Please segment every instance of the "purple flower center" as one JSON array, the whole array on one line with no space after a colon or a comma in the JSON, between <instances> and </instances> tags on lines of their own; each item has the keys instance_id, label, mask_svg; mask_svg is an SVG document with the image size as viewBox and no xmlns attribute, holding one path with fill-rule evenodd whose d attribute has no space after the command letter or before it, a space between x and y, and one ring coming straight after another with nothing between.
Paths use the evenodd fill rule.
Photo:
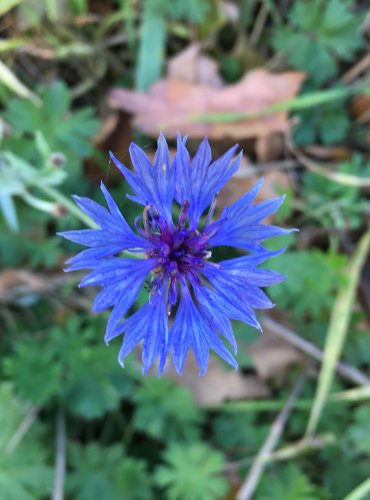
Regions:
<instances>
[{"instance_id":1,"label":"purple flower center","mask_svg":"<svg viewBox=\"0 0 370 500\"><path fill-rule=\"evenodd\" d=\"M168 292L168 302L170 307L176 304L178 292L177 285L179 281L185 284L186 280L193 284L202 285L198 272L204 267L204 261L211 256L208 246L209 235L189 227L188 218L189 203L186 201L182 204L177 224L169 223L167 219L159 215L157 211L151 206L147 206L144 210L143 217L144 228L139 232L153 243L153 248L147 251L146 256L151 258L156 257L159 261L159 265L153 270L149 285L152 295L162 288L163 281L167 278L171 281Z\"/></svg>"}]
</instances>

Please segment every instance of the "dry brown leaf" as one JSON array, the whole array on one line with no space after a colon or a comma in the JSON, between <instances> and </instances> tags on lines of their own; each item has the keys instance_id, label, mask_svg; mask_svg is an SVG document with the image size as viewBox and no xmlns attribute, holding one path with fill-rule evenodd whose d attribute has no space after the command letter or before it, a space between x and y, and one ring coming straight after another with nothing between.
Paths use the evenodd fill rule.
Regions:
<instances>
[{"instance_id":1,"label":"dry brown leaf","mask_svg":"<svg viewBox=\"0 0 370 500\"><path fill-rule=\"evenodd\" d=\"M8 296L9 292L14 289L21 286L26 286L32 290L37 291L44 289L46 285L45 281L37 275L28 271L24 270L10 269L5 269L0 272L0 300Z\"/></svg>"},{"instance_id":2,"label":"dry brown leaf","mask_svg":"<svg viewBox=\"0 0 370 500\"><path fill-rule=\"evenodd\" d=\"M355 119L361 123L365 123L370 124L370 96L361 94L354 97L350 103L350 107L351 113Z\"/></svg>"},{"instance_id":3,"label":"dry brown leaf","mask_svg":"<svg viewBox=\"0 0 370 500\"><path fill-rule=\"evenodd\" d=\"M236 84L217 89L203 84L193 84L186 82L167 79L156 82L147 93L143 93L117 88L112 90L109 99L111 106L128 111L135 115L134 125L148 135L155 136L162 130L170 137L174 137L178 132L196 137L208 137L214 139L229 137L236 139L267 136L275 132L285 132L289 129L288 113L284 111L244 121L232 122L205 123L195 121L195 116L210 113L258 113L266 107L293 98L298 92L304 77L304 73L292 72L287 72L280 74L272 74L263 69L257 69L246 74L242 80Z\"/></svg>"},{"instance_id":4,"label":"dry brown leaf","mask_svg":"<svg viewBox=\"0 0 370 500\"><path fill-rule=\"evenodd\" d=\"M253 360L254 366L259 376L264 380L273 378L275 380L281 380L289 369L294 365L302 363L304 357L301 352L294 348L291 344L276 336L265 331L256 343L248 347L247 351Z\"/></svg>"},{"instance_id":5,"label":"dry brown leaf","mask_svg":"<svg viewBox=\"0 0 370 500\"><path fill-rule=\"evenodd\" d=\"M265 398L269 396L269 390L267 386L261 379L254 375L243 375L239 372L231 371L226 371L222 366L215 358L211 357L209 367L207 372L203 377L198 377L199 369L192 354L188 356L183 372L181 376L177 375L172 368L168 375L172 378L180 385L184 385L190 389L197 403L201 406L217 405L227 400L253 399L258 398Z\"/></svg>"},{"instance_id":6,"label":"dry brown leaf","mask_svg":"<svg viewBox=\"0 0 370 500\"><path fill-rule=\"evenodd\" d=\"M219 64L214 60L206 56L201 53L201 47L199 43L194 43L169 60L167 67L167 76L169 80L174 80L187 82L192 84L197 83L207 85L214 88L219 88L224 85L218 71Z\"/></svg>"},{"instance_id":7,"label":"dry brown leaf","mask_svg":"<svg viewBox=\"0 0 370 500\"><path fill-rule=\"evenodd\" d=\"M265 163L280 159L284 154L284 137L279 133L275 133L270 135L257 138L255 145L255 151L258 164L259 163Z\"/></svg>"}]
</instances>

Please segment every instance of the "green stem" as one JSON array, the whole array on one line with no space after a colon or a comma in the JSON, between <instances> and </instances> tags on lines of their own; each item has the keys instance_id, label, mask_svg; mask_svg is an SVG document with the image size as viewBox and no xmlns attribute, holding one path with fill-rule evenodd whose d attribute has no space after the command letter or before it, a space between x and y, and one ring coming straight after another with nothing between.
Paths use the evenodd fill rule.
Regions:
<instances>
[{"instance_id":1,"label":"green stem","mask_svg":"<svg viewBox=\"0 0 370 500\"><path fill-rule=\"evenodd\" d=\"M275 411L281 409L284 404L283 400L249 400L245 401L235 401L216 406L208 406L207 411L229 411L233 412L246 411ZM366 386L333 393L328 396L328 403L354 403L370 399L370 387ZM310 410L313 403L313 399L297 399L294 404L294 408L302 410Z\"/></svg>"},{"instance_id":2,"label":"green stem","mask_svg":"<svg viewBox=\"0 0 370 500\"><path fill-rule=\"evenodd\" d=\"M72 214L82 222L92 229L96 229L97 225L86 215L70 200L65 196L57 190L51 186L43 184L36 184L35 182L34 186L45 194L64 207Z\"/></svg>"},{"instance_id":3,"label":"green stem","mask_svg":"<svg viewBox=\"0 0 370 500\"><path fill-rule=\"evenodd\" d=\"M360 91L369 91L370 88L368 82L362 85L355 85L351 87L333 89L308 93L294 98L273 104L265 107L261 110L254 113L209 113L193 115L189 116L189 123L195 122L212 123L227 122L244 121L262 117L266 115L284 111L302 110L323 104L346 98L355 93Z\"/></svg>"}]
</instances>

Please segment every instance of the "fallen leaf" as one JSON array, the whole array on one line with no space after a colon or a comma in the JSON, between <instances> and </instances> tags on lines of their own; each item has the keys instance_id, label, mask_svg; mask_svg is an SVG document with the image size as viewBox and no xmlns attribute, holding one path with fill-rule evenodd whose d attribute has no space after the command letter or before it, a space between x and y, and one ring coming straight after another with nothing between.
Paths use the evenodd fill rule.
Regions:
<instances>
[{"instance_id":1,"label":"fallen leaf","mask_svg":"<svg viewBox=\"0 0 370 500\"><path fill-rule=\"evenodd\" d=\"M215 88L219 88L223 86L223 82L218 72L219 66L215 60L202 54L201 51L201 45L197 43L193 43L184 50L169 60L167 70L168 79L187 82L192 84L197 83L203 84Z\"/></svg>"},{"instance_id":2,"label":"fallen leaf","mask_svg":"<svg viewBox=\"0 0 370 500\"><path fill-rule=\"evenodd\" d=\"M246 350L253 360L254 366L260 378L264 380L272 379L277 380L282 380L289 369L294 365L302 363L304 359L304 355L289 343L265 330L257 342L249 346Z\"/></svg>"},{"instance_id":3,"label":"fallen leaf","mask_svg":"<svg viewBox=\"0 0 370 500\"><path fill-rule=\"evenodd\" d=\"M268 397L270 393L266 384L258 377L254 375L244 375L239 372L231 371L226 371L222 366L215 358L211 357L209 367L207 373L201 377L198 376L199 370L193 355L188 355L187 361L181 376L177 375L173 368L166 374L173 379L179 384L188 387L191 391L197 403L202 406L218 405L227 400L239 400L260 398L264 398Z\"/></svg>"},{"instance_id":4,"label":"fallen leaf","mask_svg":"<svg viewBox=\"0 0 370 500\"><path fill-rule=\"evenodd\" d=\"M361 123L365 123L370 124L370 95L359 94L352 99L350 106L351 113L355 120Z\"/></svg>"},{"instance_id":5,"label":"fallen leaf","mask_svg":"<svg viewBox=\"0 0 370 500\"><path fill-rule=\"evenodd\" d=\"M285 144L284 138L281 133L274 133L268 136L262 136L257 138L255 146L255 151L258 163L265 163L277 160L284 156L284 152Z\"/></svg>"},{"instance_id":6,"label":"fallen leaf","mask_svg":"<svg viewBox=\"0 0 370 500\"><path fill-rule=\"evenodd\" d=\"M33 291L38 291L44 289L46 285L45 281L37 275L28 271L24 270L6 269L0 272L0 299L4 299L13 290L19 287L25 287Z\"/></svg>"},{"instance_id":7,"label":"fallen leaf","mask_svg":"<svg viewBox=\"0 0 370 500\"><path fill-rule=\"evenodd\" d=\"M229 137L236 139L258 137L264 137L276 132L286 132L289 128L288 113L284 111L236 122L219 122L207 123L200 121L194 121L201 115L208 113L244 113L252 114L260 112L268 106L293 98L298 92L305 75L297 72L287 72L280 74L272 74L262 68L247 73L241 81L236 84L217 89L203 84L192 84L188 82L167 79L156 82L146 93L137 92L130 90L115 88L110 93L109 102L112 107L125 110L135 115L134 125L149 136L157 136L162 129L168 137L174 137L178 132L196 137L208 137L214 139Z\"/></svg>"}]
</instances>

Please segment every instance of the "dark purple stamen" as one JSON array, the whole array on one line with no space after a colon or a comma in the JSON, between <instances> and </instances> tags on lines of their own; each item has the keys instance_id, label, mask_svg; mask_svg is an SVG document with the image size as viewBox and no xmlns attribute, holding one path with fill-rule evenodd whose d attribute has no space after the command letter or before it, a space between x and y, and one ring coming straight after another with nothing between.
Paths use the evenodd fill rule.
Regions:
<instances>
[{"instance_id":1,"label":"dark purple stamen","mask_svg":"<svg viewBox=\"0 0 370 500\"><path fill-rule=\"evenodd\" d=\"M140 232L155 245L147 253L147 257L158 257L159 265L152 272L152 277L149 284L152 296L160 289L164 279L169 278L168 300L169 310L177 303L178 293L178 282L184 283L186 279L191 283L200 285L202 283L198 273L204 266L204 261L210 257L208 246L209 236L196 230L188 228L188 216L189 202L185 201L181 207L177 225L169 225L167 220L163 218L150 206L145 207L143 214L143 222L144 228Z\"/></svg>"}]
</instances>

